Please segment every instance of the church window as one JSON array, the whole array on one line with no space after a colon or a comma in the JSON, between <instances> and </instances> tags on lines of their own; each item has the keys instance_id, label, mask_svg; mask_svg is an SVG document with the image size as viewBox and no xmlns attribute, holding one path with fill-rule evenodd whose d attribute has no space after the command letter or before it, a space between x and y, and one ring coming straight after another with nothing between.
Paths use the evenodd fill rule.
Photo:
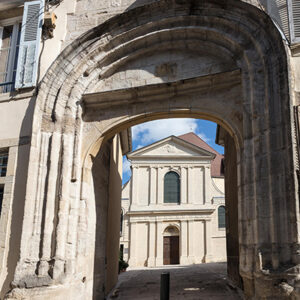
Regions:
<instances>
[{"instance_id":1,"label":"church window","mask_svg":"<svg viewBox=\"0 0 300 300\"><path fill-rule=\"evenodd\" d=\"M218 209L218 228L225 228L226 224L225 223L225 206L220 206Z\"/></svg>"},{"instance_id":2,"label":"church window","mask_svg":"<svg viewBox=\"0 0 300 300\"><path fill-rule=\"evenodd\" d=\"M165 175L164 180L164 203L175 203L179 204L180 202L180 180L179 175L175 172L169 172Z\"/></svg>"},{"instance_id":3,"label":"church window","mask_svg":"<svg viewBox=\"0 0 300 300\"><path fill-rule=\"evenodd\" d=\"M8 157L8 153L7 151L3 151L1 152L0 153L0 177L5 177L6 175L7 169Z\"/></svg>"}]
</instances>

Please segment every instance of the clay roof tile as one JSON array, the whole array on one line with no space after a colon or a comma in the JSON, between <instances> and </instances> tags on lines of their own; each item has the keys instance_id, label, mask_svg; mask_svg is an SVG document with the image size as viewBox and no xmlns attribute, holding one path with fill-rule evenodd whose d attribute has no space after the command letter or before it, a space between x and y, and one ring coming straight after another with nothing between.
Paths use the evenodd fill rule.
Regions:
<instances>
[{"instance_id":1,"label":"clay roof tile","mask_svg":"<svg viewBox=\"0 0 300 300\"><path fill-rule=\"evenodd\" d=\"M211 165L211 176L214 177L224 177L223 164L224 155L221 154L214 149L201 139L199 136L192 132L185 134L179 136L177 137L188 142L192 144L208 151L215 154L216 156L212 162Z\"/></svg>"}]
</instances>

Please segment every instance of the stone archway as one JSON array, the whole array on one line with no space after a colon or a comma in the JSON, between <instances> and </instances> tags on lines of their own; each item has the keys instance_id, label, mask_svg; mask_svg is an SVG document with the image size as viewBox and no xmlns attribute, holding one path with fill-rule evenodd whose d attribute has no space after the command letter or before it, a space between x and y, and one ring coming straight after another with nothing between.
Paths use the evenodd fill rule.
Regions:
<instances>
[{"instance_id":1,"label":"stone archway","mask_svg":"<svg viewBox=\"0 0 300 300\"><path fill-rule=\"evenodd\" d=\"M91 182L92 156L96 157L103 141L133 124L152 119L174 116L202 117L217 122L233 136L237 153L237 163L239 214L240 273L243 279L246 296L270 299L289 297L291 293L296 293L297 267L299 262L297 228L298 216L294 161L292 145L292 121L288 80L288 68L285 47L279 33L269 17L255 7L240 1L188 1L162 0L124 13L91 30L67 47L48 71L40 87L35 110L21 249L21 255L15 275L14 286L19 288L32 299L40 293L51 293L45 286L57 286L57 297L65 298L68 293L70 284L79 286L72 299L90 299L92 295L92 275L88 274L86 283L80 281L87 271L84 266L92 257L84 251L92 248L85 236L86 232L80 221L88 218L89 208L78 208L79 203L88 203ZM282 282L290 286L285 290ZM24 288L33 287L30 291Z\"/></svg>"},{"instance_id":2,"label":"stone archway","mask_svg":"<svg viewBox=\"0 0 300 300\"><path fill-rule=\"evenodd\" d=\"M163 264L166 265L179 264L179 255L180 257L179 250L180 249L179 242L179 231L176 227L171 225L167 227L164 231L163 236Z\"/></svg>"}]
</instances>

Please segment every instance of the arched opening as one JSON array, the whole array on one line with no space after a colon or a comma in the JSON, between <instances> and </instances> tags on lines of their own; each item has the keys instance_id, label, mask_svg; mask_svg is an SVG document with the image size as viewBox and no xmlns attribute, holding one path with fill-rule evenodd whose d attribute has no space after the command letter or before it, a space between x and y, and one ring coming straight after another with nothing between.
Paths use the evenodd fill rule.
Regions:
<instances>
[{"instance_id":1,"label":"arched opening","mask_svg":"<svg viewBox=\"0 0 300 300\"><path fill-rule=\"evenodd\" d=\"M236 215L225 223L234 228L228 239L232 269L231 276L242 277L246 297L271 299L286 290L279 287L278 279L291 283L298 273L295 268L298 262L297 245L297 215L295 187L295 177L286 53L280 34L267 15L256 8L241 1L230 1L226 4L220 0L202 2L161 0L125 13L92 30L67 47L51 68L40 87L36 107L30 158L30 182L27 190L22 239L22 250L14 286L24 286L34 278L49 285L62 284L68 297L74 299L79 296L100 299L109 290L108 281L113 281L106 269L115 268L116 262L103 254L117 254L119 249L110 245L118 242L120 225L120 201L110 201L109 197L120 200L121 180L117 167L121 157L117 144L121 142L122 132L135 124L155 119L185 117L211 120L221 125L220 139L229 151L224 167L231 166L230 176L225 184L226 195L230 195L226 208ZM38 229L42 218L36 220L31 207L43 207L44 197L47 202L44 232ZM63 285L66 281L73 283L77 290Z\"/></svg>"},{"instance_id":2,"label":"arched opening","mask_svg":"<svg viewBox=\"0 0 300 300\"><path fill-rule=\"evenodd\" d=\"M147 164L145 160L147 156L154 158L155 148L151 147L152 151L148 156L144 148L137 150L141 153L137 160L142 165L138 168L132 166L132 173L140 171L133 179L135 180L126 184L132 185L129 194L119 196L119 200L130 198L129 204L124 204L132 207L129 213L130 225L128 232L123 234L129 237L122 241L122 245L127 242L125 250L129 252L127 258L130 267L148 267L178 264L187 265L193 263L205 263L209 262L222 261L223 257L221 253L226 253L225 246L221 242L222 236L225 242L225 231L218 231L217 208L220 198L214 200L212 195L208 196L209 190L213 187L209 186L204 192L202 184L192 183L198 186L193 188L193 191L190 191L185 181L186 188L182 187L183 191L178 187L181 183L180 174L183 174L183 169L179 170L176 164L173 168L161 158L159 158L167 170L161 169L161 184L162 188L161 203L167 209L166 205L170 205L172 210L173 203L165 203L165 179L171 174L175 184L176 195L180 196L182 192L187 195L182 204L188 209L188 202L193 206L198 205L200 209L193 224L186 219L178 218L179 226L186 232L183 236L179 235L179 231L175 226L176 237L169 237L168 230L162 230L163 223L156 222L148 218L146 210L148 206L151 211L151 215L155 215L155 210L152 201L158 201L160 199L152 200L151 196L156 195L159 191L151 192L151 187L153 182L148 182L151 177L160 175L151 174L151 170L146 168ZM236 244L229 244L237 253L230 252L228 261L232 270L228 270L230 274L234 274L230 279L241 286L241 279L239 271L238 220L237 215L230 216L231 224L237 230L234 234L228 228L228 233L232 235ZM94 277L94 284L101 287L109 285L102 280L108 276L103 274L103 271L110 262L117 261L111 258L106 257L107 261L94 266L94 270L99 270L99 277ZM184 145L185 147L189 146L189 155L186 162L194 162L195 164L193 173L197 174L197 168L195 147L187 140ZM209 152L203 149L198 153L199 157L209 165L211 160ZM225 137L232 143L231 147L235 147L235 142L226 131L219 129L219 135L222 136L222 142ZM167 154L175 155L173 150L175 146L171 144L163 146ZM206 176L205 169L199 166L199 175L203 178ZM215 209L210 208L207 216L201 211L207 209L207 205L214 205ZM238 206L237 197L233 200L229 201L229 205ZM106 242L113 245L112 231ZM232 164L232 160L228 159L229 167L237 169L237 165ZM111 182L115 191L117 190L116 184L120 184L121 177L115 183ZM103 234L103 225L97 224L97 229L99 225L99 234ZM200 237L193 241L192 230ZM186 170L186 178L191 176L190 170ZM170 218L175 220L174 212L170 212ZM232 179L228 178L230 187L233 184ZM159 180L157 176L154 180L159 186ZM237 195L236 183L233 192ZM100 197L96 202L102 202L103 198ZM208 168L209 179L212 173ZM111 255L114 251L109 251L107 255ZM102 217L100 215L95 217L97 220ZM200 197L201 193L207 195L204 197ZM158 213L162 219L162 212L158 212ZM114 177L111 175L108 176L110 180ZM193 260L192 255L196 256L196 260ZM113 228L111 223L107 228ZM112 214L109 219L114 220ZM216 214L213 220L212 213ZM100 167L95 166L95 171ZM93 177L97 174L92 172ZM160 118L154 116L155 120ZM124 126L119 127L124 130ZM221 171L222 164L219 165ZM234 264L230 261L234 259ZM139 180L138 184L135 179ZM108 201L116 201L112 199ZM157 238L160 234L161 238Z\"/></svg>"},{"instance_id":3,"label":"arched opening","mask_svg":"<svg viewBox=\"0 0 300 300\"><path fill-rule=\"evenodd\" d=\"M224 228L224 230L226 226L225 223L226 225L225 220L225 206L221 205L220 207L219 205L218 212L218 227L220 228Z\"/></svg>"},{"instance_id":4,"label":"arched opening","mask_svg":"<svg viewBox=\"0 0 300 300\"><path fill-rule=\"evenodd\" d=\"M171 171L164 175L164 203L169 203L180 204L180 179L179 175L175 172L173 171Z\"/></svg>"},{"instance_id":5,"label":"arched opening","mask_svg":"<svg viewBox=\"0 0 300 300\"><path fill-rule=\"evenodd\" d=\"M174 226L169 226L165 229L164 233L163 242L163 263L164 265L168 265L179 264L179 230Z\"/></svg>"}]
</instances>

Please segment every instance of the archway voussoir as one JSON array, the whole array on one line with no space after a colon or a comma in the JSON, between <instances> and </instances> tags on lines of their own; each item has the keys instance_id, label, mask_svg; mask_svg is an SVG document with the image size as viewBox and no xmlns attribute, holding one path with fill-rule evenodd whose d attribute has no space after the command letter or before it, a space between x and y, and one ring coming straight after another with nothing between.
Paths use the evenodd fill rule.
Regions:
<instances>
[{"instance_id":1,"label":"archway voussoir","mask_svg":"<svg viewBox=\"0 0 300 300\"><path fill-rule=\"evenodd\" d=\"M83 274L91 288L94 279L100 284L104 277L96 270L87 274L88 266L93 269L93 258L105 265L105 257L96 252L104 243L106 237L96 225L99 221L105 229L106 224L105 203L107 194L110 147L111 139L114 135L136 124L161 118L182 117L202 118L216 122L228 132L236 148L237 197L239 217L240 274L243 278L246 295L259 298L275 279L263 270L284 275L287 262L296 261L292 249L295 245L297 231L295 174L291 124L288 65L286 51L280 34L268 16L256 7L241 1L206 0L202 1L159 0L125 12L84 33L64 49L49 69L41 83L36 102L29 167L29 182L27 190L21 258L17 268L15 280L16 286L25 286L35 281L49 286L59 283L63 286L68 282L83 283L79 277ZM57 201L49 219L45 218L46 210L35 216L32 208ZM51 243L50 230L45 237L40 232L42 216L53 231L53 238ZM82 299L91 297L83 292ZM276 297L275 287L270 293ZM299 275L296 271L292 279ZM43 256L47 252L47 261ZM102 293L99 288L95 293Z\"/></svg>"}]
</instances>

